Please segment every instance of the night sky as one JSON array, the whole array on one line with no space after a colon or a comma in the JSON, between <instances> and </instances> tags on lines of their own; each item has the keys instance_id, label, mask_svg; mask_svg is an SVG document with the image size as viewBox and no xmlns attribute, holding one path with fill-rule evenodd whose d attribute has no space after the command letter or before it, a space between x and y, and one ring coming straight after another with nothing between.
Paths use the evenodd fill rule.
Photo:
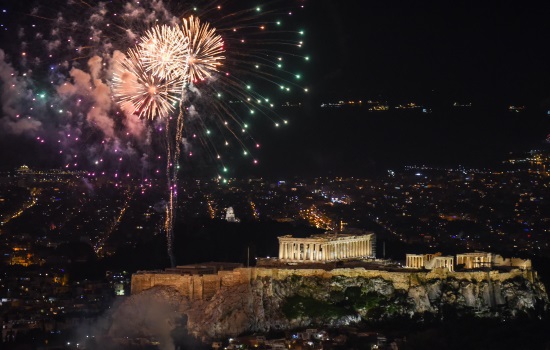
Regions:
<instances>
[{"instance_id":1,"label":"night sky","mask_svg":"<svg viewBox=\"0 0 550 350\"><path fill-rule=\"evenodd\" d=\"M312 37L316 60L316 69L324 73L321 80L316 82L320 94L364 95L379 94L390 97L427 99L433 94L452 99L511 101L515 103L539 102L550 96L550 52L547 47L550 40L550 7L542 2L527 1L439 2L434 3L389 1L379 2L348 1L343 2L324 0L309 3L315 16L311 17Z\"/></svg>"},{"instance_id":2,"label":"night sky","mask_svg":"<svg viewBox=\"0 0 550 350\"><path fill-rule=\"evenodd\" d=\"M276 97L277 101L303 102L302 109L278 108L279 117L288 119L290 125L276 131L269 127L270 119L260 121L254 131L254 138L262 140L262 148L257 154L259 165L253 168L234 154L228 155L238 169L232 174L242 176L276 176L342 174L365 174L372 170L414 163L456 164L463 163L481 164L500 161L509 152L545 146L544 140L549 131L547 111L550 107L550 6L535 1L465 2L438 2L434 4L390 1L379 2L322 0L278 2L282 8L293 8L293 30L303 29L305 43L300 54L310 56L309 63L295 66L303 76L299 84L308 88L308 94L293 93ZM9 131L6 123L0 123L0 162L6 169L23 163L43 167L63 165L53 147L41 147L34 142L37 134L15 134ZM42 26L51 25L48 21L27 15L32 11L31 1L1 5L8 11L0 14L0 24L11 29L2 33L0 48L9 57L4 60L18 66L14 58L20 51L20 44L12 28L37 23ZM413 102L431 107L434 113L427 115L399 115L393 112L383 115L368 113L363 109L324 110L319 108L321 102L375 99L393 104ZM196 149L195 153L203 158L188 160L189 167L199 169L204 176L217 167L209 152ZM3 120L7 120L6 77L1 76ZM472 109L457 111L449 107L453 102L472 103ZM64 1L52 1L50 13L64 13ZM517 115L509 115L508 105L525 105L527 110ZM90 143L102 138L83 134ZM172 1L169 6L181 8L182 4ZM231 0L223 5L231 7ZM92 153L81 149L82 154Z\"/></svg>"}]
</instances>

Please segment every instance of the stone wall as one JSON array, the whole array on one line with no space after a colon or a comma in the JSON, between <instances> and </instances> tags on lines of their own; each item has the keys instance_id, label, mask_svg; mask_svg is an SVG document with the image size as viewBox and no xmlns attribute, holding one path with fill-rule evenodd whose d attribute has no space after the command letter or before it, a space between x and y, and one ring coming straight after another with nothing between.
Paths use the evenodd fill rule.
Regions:
<instances>
[{"instance_id":1,"label":"stone wall","mask_svg":"<svg viewBox=\"0 0 550 350\"><path fill-rule=\"evenodd\" d=\"M288 269L266 268L237 268L231 271L220 271L216 274L206 275L185 275L160 272L139 272L132 275L131 294L137 294L155 286L165 286L172 287L179 291L181 295L191 300L210 300L223 287L232 287L240 285L249 284L258 279L276 280L284 280L292 276L307 277L317 277L328 279L337 276L356 278L361 277L369 279L374 278L380 278L392 282L394 289L407 291L412 287L422 284L430 280L452 278L463 280L480 282L489 280L502 282L517 277L522 277L532 282L536 277L536 271L515 269L508 272L492 271L452 272L445 269L436 269L425 272L393 272L378 270L366 270L362 268L344 268L327 271L322 269Z\"/></svg>"}]
</instances>

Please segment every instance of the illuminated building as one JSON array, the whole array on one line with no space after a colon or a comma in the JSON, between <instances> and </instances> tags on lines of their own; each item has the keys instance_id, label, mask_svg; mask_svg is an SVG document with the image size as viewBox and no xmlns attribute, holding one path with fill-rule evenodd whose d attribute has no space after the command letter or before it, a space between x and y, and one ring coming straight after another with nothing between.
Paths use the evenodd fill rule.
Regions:
<instances>
[{"instance_id":1,"label":"illuminated building","mask_svg":"<svg viewBox=\"0 0 550 350\"><path fill-rule=\"evenodd\" d=\"M532 264L530 259L511 258L504 258L500 255L484 252L473 252L469 253L456 254L456 266L462 269L475 269L482 268L505 267L510 267L524 269L530 269ZM443 268L454 272L454 257L450 256L441 256L441 252L434 254L406 254L406 267L411 268L420 269L424 268L430 270L438 268Z\"/></svg>"},{"instance_id":2,"label":"illuminated building","mask_svg":"<svg viewBox=\"0 0 550 350\"><path fill-rule=\"evenodd\" d=\"M375 237L374 233L361 234L347 233L339 234L327 232L328 233L317 235L313 235L307 238L296 238L289 235L278 237L279 243L279 260L285 262L316 262L333 261L362 258L375 258Z\"/></svg>"},{"instance_id":3,"label":"illuminated building","mask_svg":"<svg viewBox=\"0 0 550 350\"><path fill-rule=\"evenodd\" d=\"M429 270L438 268L442 268L446 269L450 271L454 271L454 257L450 256L440 256L440 254L424 254L426 255L418 254L406 254L406 268L425 268Z\"/></svg>"},{"instance_id":4,"label":"illuminated building","mask_svg":"<svg viewBox=\"0 0 550 350\"><path fill-rule=\"evenodd\" d=\"M240 222L240 219L236 217L235 216L233 207L228 207L226 211L225 221L235 223L237 222Z\"/></svg>"}]
</instances>

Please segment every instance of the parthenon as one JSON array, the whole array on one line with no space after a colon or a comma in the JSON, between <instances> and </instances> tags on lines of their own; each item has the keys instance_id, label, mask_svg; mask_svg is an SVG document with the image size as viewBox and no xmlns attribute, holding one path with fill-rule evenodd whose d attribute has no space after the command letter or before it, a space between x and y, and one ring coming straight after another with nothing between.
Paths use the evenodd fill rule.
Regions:
<instances>
[{"instance_id":1,"label":"parthenon","mask_svg":"<svg viewBox=\"0 0 550 350\"><path fill-rule=\"evenodd\" d=\"M311 262L319 262L363 258L375 258L375 236L373 233L359 234L352 234L346 233L340 234L327 232L326 234L313 235L307 238L296 238L290 235L278 237L279 243L279 260L285 262L300 262L304 263Z\"/></svg>"}]
</instances>

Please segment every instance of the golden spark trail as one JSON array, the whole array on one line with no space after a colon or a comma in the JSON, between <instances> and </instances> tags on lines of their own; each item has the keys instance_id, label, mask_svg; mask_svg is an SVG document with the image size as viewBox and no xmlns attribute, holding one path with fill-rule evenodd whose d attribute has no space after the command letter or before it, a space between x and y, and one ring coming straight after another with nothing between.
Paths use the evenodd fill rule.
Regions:
<instances>
[{"instance_id":1,"label":"golden spark trail","mask_svg":"<svg viewBox=\"0 0 550 350\"><path fill-rule=\"evenodd\" d=\"M165 120L167 155L166 172L169 194L165 212L164 229L166 233L168 254L173 267L176 263L173 251L174 229L177 205L179 160L182 146L184 123L184 104L187 85L207 79L217 70L224 58L223 39L209 23L201 23L198 18L192 16L188 19L182 19L182 26L154 26L141 37L137 46L129 50L126 58L119 62L119 66L114 75L113 89L122 109L128 113L144 118L153 119L161 117ZM175 120L170 115L174 112L176 104L179 104L179 112Z\"/></svg>"}]
</instances>

